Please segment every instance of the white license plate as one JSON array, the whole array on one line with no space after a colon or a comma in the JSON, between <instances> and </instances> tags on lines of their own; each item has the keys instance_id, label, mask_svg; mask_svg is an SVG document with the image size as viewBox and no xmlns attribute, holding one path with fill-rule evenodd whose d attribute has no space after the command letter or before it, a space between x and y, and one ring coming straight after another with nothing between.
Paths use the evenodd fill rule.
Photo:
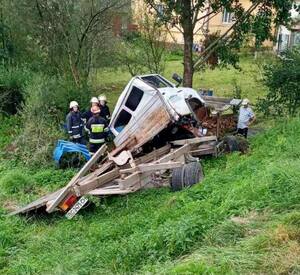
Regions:
<instances>
[{"instance_id":1,"label":"white license plate","mask_svg":"<svg viewBox=\"0 0 300 275\"><path fill-rule=\"evenodd\" d=\"M79 211L88 201L88 199L84 197L81 197L75 204L66 214L67 215L65 215L67 219L72 219Z\"/></svg>"}]
</instances>

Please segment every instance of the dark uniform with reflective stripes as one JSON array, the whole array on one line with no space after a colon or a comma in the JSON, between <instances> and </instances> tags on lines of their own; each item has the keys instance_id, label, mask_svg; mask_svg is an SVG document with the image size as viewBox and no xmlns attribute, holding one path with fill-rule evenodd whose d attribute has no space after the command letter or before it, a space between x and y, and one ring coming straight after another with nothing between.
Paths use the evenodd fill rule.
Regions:
<instances>
[{"instance_id":1,"label":"dark uniform with reflective stripes","mask_svg":"<svg viewBox=\"0 0 300 275\"><path fill-rule=\"evenodd\" d=\"M66 124L68 133L72 142L77 143L85 144L85 141L83 135L83 131L84 125L83 121L81 117L81 113L80 112L76 112L72 111L70 112L69 112L66 118Z\"/></svg>"},{"instance_id":2,"label":"dark uniform with reflective stripes","mask_svg":"<svg viewBox=\"0 0 300 275\"><path fill-rule=\"evenodd\" d=\"M93 155L105 142L105 139L107 135L108 131L108 124L107 120L102 117L98 115L94 115L94 116L90 118L86 125L86 129L88 130L89 134L90 151Z\"/></svg>"},{"instance_id":3,"label":"dark uniform with reflective stripes","mask_svg":"<svg viewBox=\"0 0 300 275\"><path fill-rule=\"evenodd\" d=\"M93 113L89 110L82 113L82 119L83 119L86 124L90 118L93 117Z\"/></svg>"},{"instance_id":4,"label":"dark uniform with reflective stripes","mask_svg":"<svg viewBox=\"0 0 300 275\"><path fill-rule=\"evenodd\" d=\"M109 123L110 119L110 111L108 106L106 105L100 105L100 110L101 108L100 115L103 119L104 117Z\"/></svg>"}]
</instances>

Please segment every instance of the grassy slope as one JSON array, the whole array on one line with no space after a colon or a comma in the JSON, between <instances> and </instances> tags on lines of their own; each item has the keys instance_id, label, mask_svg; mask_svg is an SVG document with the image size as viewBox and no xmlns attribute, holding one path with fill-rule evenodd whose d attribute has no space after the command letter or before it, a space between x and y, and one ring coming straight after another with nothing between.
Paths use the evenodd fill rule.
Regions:
<instances>
[{"instance_id":1,"label":"grassy slope","mask_svg":"<svg viewBox=\"0 0 300 275\"><path fill-rule=\"evenodd\" d=\"M14 163L2 160L0 167L0 273L10 274L29 273L66 273L70 274L142 272L165 273L232 273L280 271L299 272L300 241L299 224L299 168L300 145L296 142L299 138L300 120L296 119L288 123L282 122L270 131L255 138L252 142L252 153L246 156L233 155L213 160L207 160L203 163L207 178L202 184L178 193L171 193L168 189L150 190L124 197L118 197L102 200L97 207L91 207L83 211L73 221L67 221L59 215L48 217L31 217L25 218L4 216L5 209L15 202L26 201L40 193L63 185L74 172L68 171L63 172L49 168L37 171L21 167L13 167ZM219 80L220 71L215 71L206 77L208 86L220 90L223 85ZM254 90L246 84L251 78L250 67L247 77L235 74L245 88L244 94ZM226 71L228 78L224 82L228 88L232 74ZM2 124L0 128L0 137L8 129ZM7 143L9 139L3 137L1 142ZM284 259L288 253L288 261ZM239 217L232 220L232 216Z\"/></svg>"},{"instance_id":2,"label":"grassy slope","mask_svg":"<svg viewBox=\"0 0 300 275\"><path fill-rule=\"evenodd\" d=\"M219 273L248 271L265 272L271 269L299 272L300 244L299 212L300 190L299 180L300 176L300 144L296 142L300 134L300 118L288 122L283 122L267 132L252 139L252 152L248 155L242 156L235 154L218 159L204 161L206 178L204 182L188 190L172 194L168 189L148 190L125 197L111 198L101 201L99 205L85 210L72 221L68 221L57 214L51 217L31 217L27 219L18 217L1 217L0 224L0 265L4 273L15 274L24 271L30 273L53 272L61 272L85 274L91 272L107 273L120 272L147 272L178 273L189 270L197 273L203 270ZM11 182L18 183L27 175L14 172L10 174L11 181L1 171L1 203L11 196L17 197L22 195L23 189L11 189ZM178 257L193 252L187 259L178 262ZM288 252L288 261L283 260ZM39 188L34 183L31 188ZM272 255L275 259L269 260Z\"/></svg>"}]
</instances>

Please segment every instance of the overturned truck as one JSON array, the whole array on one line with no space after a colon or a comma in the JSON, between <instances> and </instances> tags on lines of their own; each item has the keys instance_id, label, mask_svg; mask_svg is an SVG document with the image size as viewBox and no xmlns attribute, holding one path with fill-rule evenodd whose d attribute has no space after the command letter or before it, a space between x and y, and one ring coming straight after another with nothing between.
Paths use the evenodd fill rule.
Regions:
<instances>
[{"instance_id":1,"label":"overturned truck","mask_svg":"<svg viewBox=\"0 0 300 275\"><path fill-rule=\"evenodd\" d=\"M43 210L49 213L58 210L65 212L68 218L72 218L88 200L88 196L122 195L131 193L143 188L170 186L174 192L197 183L203 179L203 171L198 158L207 155L217 156L228 150L238 150L238 141L232 136L225 135L236 128L236 116L234 111L240 104L242 100L222 98L210 96L201 96L199 92L190 88L178 87L158 74L133 77L120 96L113 113L110 125L110 130L114 136L114 149L109 152L106 145L102 146L66 186L55 192L47 195L25 206L15 210L12 214L21 214L39 210Z\"/></svg>"}]
</instances>

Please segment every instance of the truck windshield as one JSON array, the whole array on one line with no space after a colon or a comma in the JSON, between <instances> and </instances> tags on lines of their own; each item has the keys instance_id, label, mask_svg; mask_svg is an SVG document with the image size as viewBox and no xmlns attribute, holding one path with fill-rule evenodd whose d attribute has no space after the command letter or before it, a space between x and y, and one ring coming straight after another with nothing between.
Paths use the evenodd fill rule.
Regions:
<instances>
[{"instance_id":1,"label":"truck windshield","mask_svg":"<svg viewBox=\"0 0 300 275\"><path fill-rule=\"evenodd\" d=\"M150 76L145 76L141 77L144 81L157 88L173 87L173 85L168 81L164 79L158 75L148 75Z\"/></svg>"}]
</instances>

